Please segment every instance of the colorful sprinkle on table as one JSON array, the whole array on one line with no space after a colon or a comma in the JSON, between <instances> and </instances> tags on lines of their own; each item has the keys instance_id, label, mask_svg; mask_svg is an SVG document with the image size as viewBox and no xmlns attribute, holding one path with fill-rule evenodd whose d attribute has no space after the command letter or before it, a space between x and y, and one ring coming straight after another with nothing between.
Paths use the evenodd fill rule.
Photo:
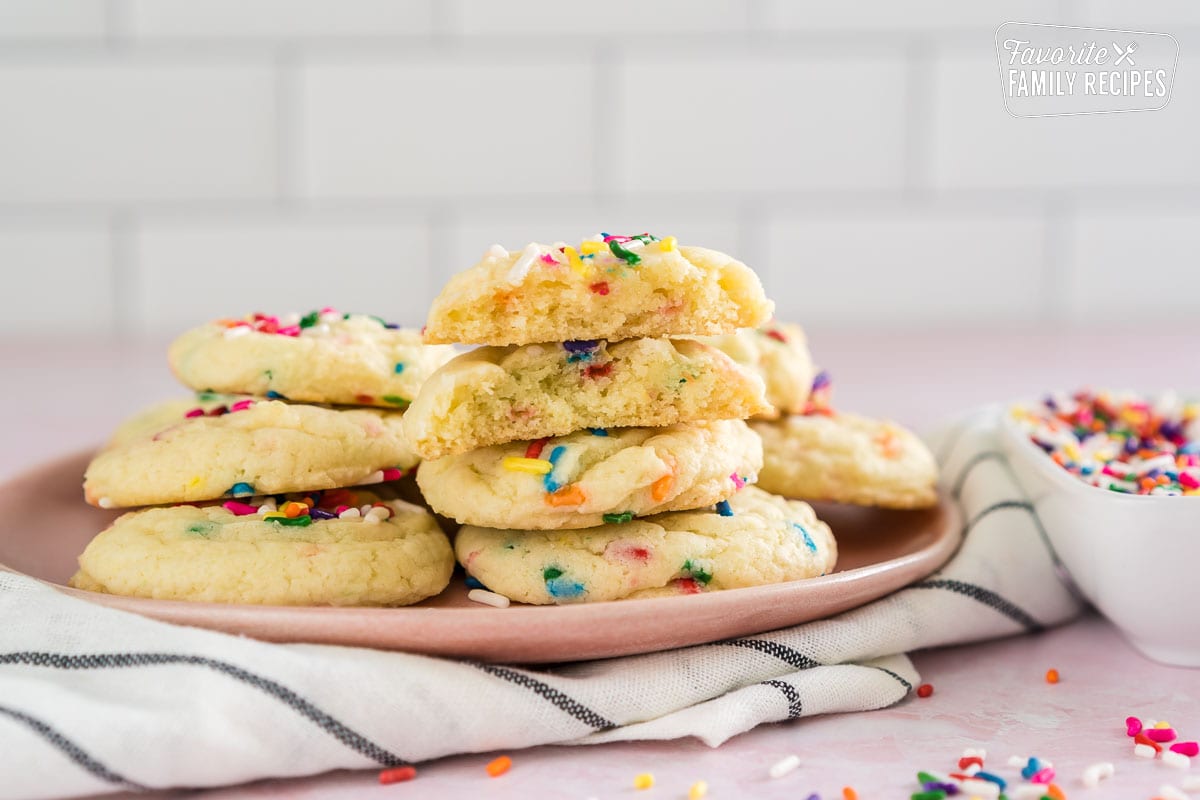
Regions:
<instances>
[{"instance_id":1,"label":"colorful sprinkle on table","mask_svg":"<svg viewBox=\"0 0 1200 800\"><path fill-rule=\"evenodd\" d=\"M1059 466L1089 485L1123 494L1163 496L1200 495L1200 401L1185 402L1170 393L1150 399L1134 395L1083 390L1072 394L1051 394L1033 407L1015 406L1010 413L1032 441Z\"/></svg>"},{"instance_id":2,"label":"colorful sprinkle on table","mask_svg":"<svg viewBox=\"0 0 1200 800\"><path fill-rule=\"evenodd\" d=\"M416 767L409 765L382 770L379 774L378 779L380 784L387 785L411 780L416 777L417 772Z\"/></svg>"},{"instance_id":3,"label":"colorful sprinkle on table","mask_svg":"<svg viewBox=\"0 0 1200 800\"><path fill-rule=\"evenodd\" d=\"M652 788L655 782L653 774L649 773L639 773L634 778L633 785L636 790L644 790Z\"/></svg>"},{"instance_id":4,"label":"colorful sprinkle on table","mask_svg":"<svg viewBox=\"0 0 1200 800\"><path fill-rule=\"evenodd\" d=\"M486 766L486 771L489 776L493 778L499 777L510 770L513 762L509 756L505 755L497 758L489 762Z\"/></svg>"}]
</instances>

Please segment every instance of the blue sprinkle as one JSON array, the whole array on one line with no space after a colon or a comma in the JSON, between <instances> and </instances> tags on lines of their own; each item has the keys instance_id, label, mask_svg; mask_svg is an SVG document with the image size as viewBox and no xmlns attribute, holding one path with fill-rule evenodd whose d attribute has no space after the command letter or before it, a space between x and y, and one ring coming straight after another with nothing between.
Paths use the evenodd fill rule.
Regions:
<instances>
[{"instance_id":1,"label":"blue sprinkle","mask_svg":"<svg viewBox=\"0 0 1200 800\"><path fill-rule=\"evenodd\" d=\"M794 528L800 532L803 537L805 545L811 551L815 553L817 551L817 547L806 528L798 523L791 523Z\"/></svg>"},{"instance_id":2,"label":"blue sprinkle","mask_svg":"<svg viewBox=\"0 0 1200 800\"><path fill-rule=\"evenodd\" d=\"M254 487L248 483L242 482L237 482L227 492L226 494L234 496L246 496L253 495L255 492Z\"/></svg>"},{"instance_id":3,"label":"blue sprinkle","mask_svg":"<svg viewBox=\"0 0 1200 800\"><path fill-rule=\"evenodd\" d=\"M552 597L559 598L572 598L580 596L584 593L584 587L582 583L574 581L562 576L552 579L546 582L546 586L547 590Z\"/></svg>"},{"instance_id":4,"label":"blue sprinkle","mask_svg":"<svg viewBox=\"0 0 1200 800\"><path fill-rule=\"evenodd\" d=\"M470 589L486 589L486 586L476 578L468 575L465 579L466 586Z\"/></svg>"},{"instance_id":5,"label":"blue sprinkle","mask_svg":"<svg viewBox=\"0 0 1200 800\"><path fill-rule=\"evenodd\" d=\"M1026 766L1022 769L1021 773L1022 777L1029 781L1041 768L1041 762L1035 757L1030 757L1027 762Z\"/></svg>"},{"instance_id":6,"label":"blue sprinkle","mask_svg":"<svg viewBox=\"0 0 1200 800\"><path fill-rule=\"evenodd\" d=\"M278 392L272 390L268 390L265 396L269 399L286 399L285 396Z\"/></svg>"},{"instance_id":7,"label":"blue sprinkle","mask_svg":"<svg viewBox=\"0 0 1200 800\"><path fill-rule=\"evenodd\" d=\"M582 352L595 349L598 346L599 340L575 340L563 342L563 348L569 352Z\"/></svg>"},{"instance_id":8,"label":"blue sprinkle","mask_svg":"<svg viewBox=\"0 0 1200 800\"><path fill-rule=\"evenodd\" d=\"M982 771L974 773L973 777L981 780L988 781L997 785L1002 792L1005 789L1007 784L1005 780L998 776L988 772Z\"/></svg>"},{"instance_id":9,"label":"blue sprinkle","mask_svg":"<svg viewBox=\"0 0 1200 800\"><path fill-rule=\"evenodd\" d=\"M384 323L384 327L387 329L392 329L392 330L400 328L400 324L396 323Z\"/></svg>"},{"instance_id":10,"label":"blue sprinkle","mask_svg":"<svg viewBox=\"0 0 1200 800\"><path fill-rule=\"evenodd\" d=\"M327 520L337 518L338 514L326 510L314 507L310 509L310 515L313 520Z\"/></svg>"},{"instance_id":11,"label":"blue sprinkle","mask_svg":"<svg viewBox=\"0 0 1200 800\"><path fill-rule=\"evenodd\" d=\"M588 428L589 432L594 436L603 437L607 437L608 433L606 429L602 428Z\"/></svg>"},{"instance_id":12,"label":"blue sprinkle","mask_svg":"<svg viewBox=\"0 0 1200 800\"><path fill-rule=\"evenodd\" d=\"M724 517L730 517L734 515L734 513L728 501L722 500L716 504L716 509L719 514Z\"/></svg>"},{"instance_id":13,"label":"blue sprinkle","mask_svg":"<svg viewBox=\"0 0 1200 800\"><path fill-rule=\"evenodd\" d=\"M399 374L403 372L405 368L405 364L401 362L397 362L394 367L394 373Z\"/></svg>"},{"instance_id":14,"label":"blue sprinkle","mask_svg":"<svg viewBox=\"0 0 1200 800\"><path fill-rule=\"evenodd\" d=\"M545 474L543 478L544 487L547 492L552 493L561 488L562 483L556 480L554 476L556 463L562 455L566 448L560 445L553 448L548 459L552 467L551 471Z\"/></svg>"}]
</instances>

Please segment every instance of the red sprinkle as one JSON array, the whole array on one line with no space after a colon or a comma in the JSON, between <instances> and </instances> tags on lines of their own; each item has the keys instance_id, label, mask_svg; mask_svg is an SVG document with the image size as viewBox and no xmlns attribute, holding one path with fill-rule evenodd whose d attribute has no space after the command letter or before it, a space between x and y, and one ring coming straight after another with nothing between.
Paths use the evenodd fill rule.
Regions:
<instances>
[{"instance_id":1,"label":"red sprinkle","mask_svg":"<svg viewBox=\"0 0 1200 800\"><path fill-rule=\"evenodd\" d=\"M417 772L414 766L402 766L383 770L379 774L379 783L385 785L401 782L409 781L416 777Z\"/></svg>"},{"instance_id":2,"label":"red sprinkle","mask_svg":"<svg viewBox=\"0 0 1200 800\"><path fill-rule=\"evenodd\" d=\"M1144 731L1137 734L1134 738L1135 744L1143 744L1152 747L1158 754L1162 749L1161 745L1149 738Z\"/></svg>"},{"instance_id":3,"label":"red sprinkle","mask_svg":"<svg viewBox=\"0 0 1200 800\"><path fill-rule=\"evenodd\" d=\"M787 343L787 339L780 331L776 330L770 330L766 332L767 336L778 341L782 343Z\"/></svg>"},{"instance_id":4,"label":"red sprinkle","mask_svg":"<svg viewBox=\"0 0 1200 800\"><path fill-rule=\"evenodd\" d=\"M386 468L382 470L384 481L391 481L398 480L403 477L404 473L401 469L395 468Z\"/></svg>"},{"instance_id":5,"label":"red sprinkle","mask_svg":"<svg viewBox=\"0 0 1200 800\"><path fill-rule=\"evenodd\" d=\"M601 281L591 284L589 287L591 291L602 296L609 295L609 286L607 282Z\"/></svg>"},{"instance_id":6,"label":"red sprinkle","mask_svg":"<svg viewBox=\"0 0 1200 800\"><path fill-rule=\"evenodd\" d=\"M683 578L678 581L679 589L685 594L697 594L702 592L702 590L697 582L692 578Z\"/></svg>"},{"instance_id":7,"label":"red sprinkle","mask_svg":"<svg viewBox=\"0 0 1200 800\"><path fill-rule=\"evenodd\" d=\"M591 379L602 377L607 377L611 373L613 366L611 362L600 365L592 364L585 368L584 372L584 376Z\"/></svg>"},{"instance_id":8,"label":"red sprinkle","mask_svg":"<svg viewBox=\"0 0 1200 800\"><path fill-rule=\"evenodd\" d=\"M185 415L185 418L194 418L204 416L205 414L204 410L201 408L190 409Z\"/></svg>"},{"instance_id":9,"label":"red sprinkle","mask_svg":"<svg viewBox=\"0 0 1200 800\"><path fill-rule=\"evenodd\" d=\"M964 770L973 765L983 768L983 760L977 756L969 756L967 757L963 757L959 759L958 764L959 769Z\"/></svg>"},{"instance_id":10,"label":"red sprinkle","mask_svg":"<svg viewBox=\"0 0 1200 800\"><path fill-rule=\"evenodd\" d=\"M356 402L367 404L373 403L374 399L373 396L366 394L359 394L355 396Z\"/></svg>"},{"instance_id":11,"label":"red sprinkle","mask_svg":"<svg viewBox=\"0 0 1200 800\"><path fill-rule=\"evenodd\" d=\"M934 692L934 687L928 682L917 687L916 692L917 696L921 698L929 698Z\"/></svg>"},{"instance_id":12,"label":"red sprinkle","mask_svg":"<svg viewBox=\"0 0 1200 800\"><path fill-rule=\"evenodd\" d=\"M527 448L524 458L536 459L539 458L545 445L550 440L547 438L543 438L531 442Z\"/></svg>"}]
</instances>

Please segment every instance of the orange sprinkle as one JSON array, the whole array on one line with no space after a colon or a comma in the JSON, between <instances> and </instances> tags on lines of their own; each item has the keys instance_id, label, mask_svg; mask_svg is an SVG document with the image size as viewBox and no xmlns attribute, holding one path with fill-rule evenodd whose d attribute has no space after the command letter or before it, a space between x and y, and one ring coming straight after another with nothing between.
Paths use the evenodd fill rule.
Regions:
<instances>
[{"instance_id":1,"label":"orange sprinkle","mask_svg":"<svg viewBox=\"0 0 1200 800\"><path fill-rule=\"evenodd\" d=\"M651 490L652 498L656 501L662 501L667 497L673 485L674 479L674 474L670 473L658 479L651 484Z\"/></svg>"},{"instance_id":2,"label":"orange sprinkle","mask_svg":"<svg viewBox=\"0 0 1200 800\"><path fill-rule=\"evenodd\" d=\"M417 772L414 766L409 765L382 770L378 777L379 783L385 785L411 780L416 777Z\"/></svg>"},{"instance_id":3,"label":"orange sprinkle","mask_svg":"<svg viewBox=\"0 0 1200 800\"><path fill-rule=\"evenodd\" d=\"M849 786L847 786L842 788L842 795L845 800L858 800L858 795L855 789Z\"/></svg>"},{"instance_id":4,"label":"orange sprinkle","mask_svg":"<svg viewBox=\"0 0 1200 800\"><path fill-rule=\"evenodd\" d=\"M505 774L512 767L512 761L510 757L506 755L496 758L487 764L486 769L489 776L494 778Z\"/></svg>"},{"instance_id":5,"label":"orange sprinkle","mask_svg":"<svg viewBox=\"0 0 1200 800\"><path fill-rule=\"evenodd\" d=\"M308 513L309 507L303 503L292 501L286 502L279 510L288 518L295 518Z\"/></svg>"},{"instance_id":6,"label":"orange sprinkle","mask_svg":"<svg viewBox=\"0 0 1200 800\"><path fill-rule=\"evenodd\" d=\"M1066 800L1065 794L1057 784L1051 783L1046 787L1046 795L1056 800Z\"/></svg>"},{"instance_id":7,"label":"orange sprinkle","mask_svg":"<svg viewBox=\"0 0 1200 800\"><path fill-rule=\"evenodd\" d=\"M1143 477L1139 482L1142 489L1149 491L1158 485L1154 478L1147 477Z\"/></svg>"},{"instance_id":8,"label":"orange sprinkle","mask_svg":"<svg viewBox=\"0 0 1200 800\"><path fill-rule=\"evenodd\" d=\"M552 493L545 495L545 502L549 505L556 507L577 505L581 505L587 500L587 496L577 485L573 484L564 487Z\"/></svg>"},{"instance_id":9,"label":"orange sprinkle","mask_svg":"<svg viewBox=\"0 0 1200 800\"><path fill-rule=\"evenodd\" d=\"M1051 669L1047 670L1045 677L1046 682L1050 684L1057 684L1060 680L1060 675L1057 669Z\"/></svg>"}]
</instances>

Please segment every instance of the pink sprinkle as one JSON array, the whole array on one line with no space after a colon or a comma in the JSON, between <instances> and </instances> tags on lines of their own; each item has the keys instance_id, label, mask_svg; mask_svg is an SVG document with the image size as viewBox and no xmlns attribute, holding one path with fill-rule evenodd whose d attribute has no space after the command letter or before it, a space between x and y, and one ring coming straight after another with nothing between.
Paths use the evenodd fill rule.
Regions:
<instances>
[{"instance_id":1,"label":"pink sprinkle","mask_svg":"<svg viewBox=\"0 0 1200 800\"><path fill-rule=\"evenodd\" d=\"M286 336L299 337L301 329L299 325L293 325L279 328L276 332L277 334Z\"/></svg>"},{"instance_id":2,"label":"pink sprinkle","mask_svg":"<svg viewBox=\"0 0 1200 800\"><path fill-rule=\"evenodd\" d=\"M1120 473L1116 470L1115 470L1111 464L1105 464L1102 470L1102 473L1113 477L1124 478L1124 474ZM1139 731L1140 729L1140 721L1139 723ZM1129 735L1135 735L1134 733Z\"/></svg>"},{"instance_id":3,"label":"pink sprinkle","mask_svg":"<svg viewBox=\"0 0 1200 800\"><path fill-rule=\"evenodd\" d=\"M1169 750L1189 757L1194 757L1200 754L1200 743L1193 741L1179 742L1170 746Z\"/></svg>"},{"instance_id":4,"label":"pink sprinkle","mask_svg":"<svg viewBox=\"0 0 1200 800\"><path fill-rule=\"evenodd\" d=\"M237 516L243 516L252 515L257 513L257 509L253 506L243 503L235 501L226 501L221 506Z\"/></svg>"},{"instance_id":5,"label":"pink sprinkle","mask_svg":"<svg viewBox=\"0 0 1200 800\"><path fill-rule=\"evenodd\" d=\"M229 409L231 413L247 409L255 402L251 399L244 399L232 404Z\"/></svg>"},{"instance_id":6,"label":"pink sprinkle","mask_svg":"<svg viewBox=\"0 0 1200 800\"><path fill-rule=\"evenodd\" d=\"M335 513L339 515L343 512L349 509L350 507L346 505L339 505L334 508Z\"/></svg>"},{"instance_id":7,"label":"pink sprinkle","mask_svg":"<svg viewBox=\"0 0 1200 800\"><path fill-rule=\"evenodd\" d=\"M1200 488L1200 480L1186 472L1180 472L1178 477L1179 483L1188 488Z\"/></svg>"},{"instance_id":8,"label":"pink sprinkle","mask_svg":"<svg viewBox=\"0 0 1200 800\"><path fill-rule=\"evenodd\" d=\"M551 253L546 253L541 256L541 260L546 263L551 264L555 264L559 263Z\"/></svg>"},{"instance_id":9,"label":"pink sprinkle","mask_svg":"<svg viewBox=\"0 0 1200 800\"><path fill-rule=\"evenodd\" d=\"M740 490L745 486L745 481L740 478L736 473L731 473L730 478L738 490Z\"/></svg>"},{"instance_id":10,"label":"pink sprinkle","mask_svg":"<svg viewBox=\"0 0 1200 800\"><path fill-rule=\"evenodd\" d=\"M336 309L330 306L326 306L321 309L321 314L330 313L336 313Z\"/></svg>"},{"instance_id":11,"label":"pink sprinkle","mask_svg":"<svg viewBox=\"0 0 1200 800\"><path fill-rule=\"evenodd\" d=\"M188 411L185 415L186 418L192 418L204 416L205 412L202 408L196 408Z\"/></svg>"},{"instance_id":12,"label":"pink sprinkle","mask_svg":"<svg viewBox=\"0 0 1200 800\"><path fill-rule=\"evenodd\" d=\"M403 471L397 468L384 468L382 471L384 481L390 481L399 480L403 475Z\"/></svg>"},{"instance_id":13,"label":"pink sprinkle","mask_svg":"<svg viewBox=\"0 0 1200 800\"><path fill-rule=\"evenodd\" d=\"M1139 718L1132 716L1126 718L1125 722L1127 727L1127 736L1134 737L1142 732L1143 726Z\"/></svg>"},{"instance_id":14,"label":"pink sprinkle","mask_svg":"<svg viewBox=\"0 0 1200 800\"><path fill-rule=\"evenodd\" d=\"M1177 737L1176 732L1170 728L1151 728L1143 731L1149 739L1155 742L1162 743L1173 742Z\"/></svg>"},{"instance_id":15,"label":"pink sprinkle","mask_svg":"<svg viewBox=\"0 0 1200 800\"><path fill-rule=\"evenodd\" d=\"M1046 767L1034 773L1030 780L1032 783L1045 784L1051 783L1055 777L1055 770L1051 767Z\"/></svg>"}]
</instances>

